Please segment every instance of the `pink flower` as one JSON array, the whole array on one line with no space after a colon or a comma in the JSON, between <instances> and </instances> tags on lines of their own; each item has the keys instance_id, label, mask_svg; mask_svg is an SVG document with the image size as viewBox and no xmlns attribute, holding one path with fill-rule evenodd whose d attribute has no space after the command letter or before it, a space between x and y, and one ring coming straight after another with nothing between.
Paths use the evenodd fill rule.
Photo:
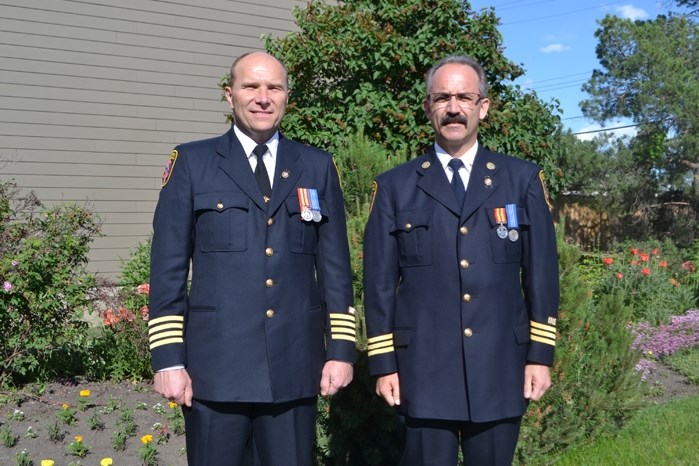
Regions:
<instances>
[{"instance_id":1,"label":"pink flower","mask_svg":"<svg viewBox=\"0 0 699 466\"><path fill-rule=\"evenodd\" d=\"M667 268L668 264L667 261L663 260L660 260L658 264L659 267L662 268Z\"/></svg>"},{"instance_id":2,"label":"pink flower","mask_svg":"<svg viewBox=\"0 0 699 466\"><path fill-rule=\"evenodd\" d=\"M12 260L11 262L11 266L14 268L18 266L18 264L19 264L17 260Z\"/></svg>"},{"instance_id":3,"label":"pink flower","mask_svg":"<svg viewBox=\"0 0 699 466\"><path fill-rule=\"evenodd\" d=\"M609 257L607 257L603 259L603 263L608 266L613 264L614 262L613 258Z\"/></svg>"},{"instance_id":4,"label":"pink flower","mask_svg":"<svg viewBox=\"0 0 699 466\"><path fill-rule=\"evenodd\" d=\"M140 285L137 287L137 292L140 294L149 294L149 290L150 288L149 283L145 283Z\"/></svg>"},{"instance_id":5,"label":"pink flower","mask_svg":"<svg viewBox=\"0 0 699 466\"><path fill-rule=\"evenodd\" d=\"M135 317L135 315L129 310L123 307L122 307L118 309L118 317L121 319L126 320L130 322L134 321Z\"/></svg>"},{"instance_id":6,"label":"pink flower","mask_svg":"<svg viewBox=\"0 0 699 466\"><path fill-rule=\"evenodd\" d=\"M644 268L641 269L641 273L645 276L649 276L651 272L649 268L644 267Z\"/></svg>"},{"instance_id":7,"label":"pink flower","mask_svg":"<svg viewBox=\"0 0 699 466\"><path fill-rule=\"evenodd\" d=\"M683 263L682 263L681 267L685 270L686 270L690 273L692 273L695 271L695 267L692 261L687 261Z\"/></svg>"},{"instance_id":8,"label":"pink flower","mask_svg":"<svg viewBox=\"0 0 699 466\"><path fill-rule=\"evenodd\" d=\"M659 254L659 250L660 249L656 248L651 251L651 255L656 256Z\"/></svg>"},{"instance_id":9,"label":"pink flower","mask_svg":"<svg viewBox=\"0 0 699 466\"><path fill-rule=\"evenodd\" d=\"M4 291L9 292L12 288L13 287L11 283L8 281L4 281L3 286Z\"/></svg>"},{"instance_id":10,"label":"pink flower","mask_svg":"<svg viewBox=\"0 0 699 466\"><path fill-rule=\"evenodd\" d=\"M631 262L630 260L630 265L636 266L640 263L636 260L632 260Z\"/></svg>"},{"instance_id":11,"label":"pink flower","mask_svg":"<svg viewBox=\"0 0 699 466\"><path fill-rule=\"evenodd\" d=\"M638 249L636 248L632 248L631 247L630 252L633 255L637 255L638 253Z\"/></svg>"},{"instance_id":12,"label":"pink flower","mask_svg":"<svg viewBox=\"0 0 699 466\"><path fill-rule=\"evenodd\" d=\"M644 253L641 253L640 256L639 256L642 262L648 262L649 258L648 254Z\"/></svg>"},{"instance_id":13,"label":"pink flower","mask_svg":"<svg viewBox=\"0 0 699 466\"><path fill-rule=\"evenodd\" d=\"M618 272L617 274L616 272L616 277L619 279L623 278L624 275L622 273Z\"/></svg>"},{"instance_id":14,"label":"pink flower","mask_svg":"<svg viewBox=\"0 0 699 466\"><path fill-rule=\"evenodd\" d=\"M104 313L104 315L103 322L105 326L109 326L114 324L118 322L119 321L118 317L115 316L112 309L107 309Z\"/></svg>"},{"instance_id":15,"label":"pink flower","mask_svg":"<svg viewBox=\"0 0 699 466\"><path fill-rule=\"evenodd\" d=\"M144 305L140 310L141 316L144 321L148 321L149 317L149 307L146 305Z\"/></svg>"}]
</instances>

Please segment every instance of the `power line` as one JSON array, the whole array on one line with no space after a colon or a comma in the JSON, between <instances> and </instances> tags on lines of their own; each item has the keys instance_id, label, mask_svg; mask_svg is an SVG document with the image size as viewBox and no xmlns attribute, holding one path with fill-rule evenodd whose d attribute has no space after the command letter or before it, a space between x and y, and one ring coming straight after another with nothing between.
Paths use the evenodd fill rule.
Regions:
<instances>
[{"instance_id":1,"label":"power line","mask_svg":"<svg viewBox=\"0 0 699 466\"><path fill-rule=\"evenodd\" d=\"M620 129L624 129L629 128L641 126L644 124L640 123L637 123L639 124L634 124L615 127L609 128L603 128L595 130L581 131L582 132L571 133L574 135L578 135L595 133L611 131Z\"/></svg>"},{"instance_id":2,"label":"power line","mask_svg":"<svg viewBox=\"0 0 699 466\"><path fill-rule=\"evenodd\" d=\"M569 11L551 15L514 21L506 23L502 23L502 26L506 26L516 24L526 23L540 20L563 16L580 12L597 9L601 6L597 4L597 6L574 10ZM622 1L617 1L606 3L605 6L607 6L622 3L628 0L620 0Z\"/></svg>"}]
</instances>

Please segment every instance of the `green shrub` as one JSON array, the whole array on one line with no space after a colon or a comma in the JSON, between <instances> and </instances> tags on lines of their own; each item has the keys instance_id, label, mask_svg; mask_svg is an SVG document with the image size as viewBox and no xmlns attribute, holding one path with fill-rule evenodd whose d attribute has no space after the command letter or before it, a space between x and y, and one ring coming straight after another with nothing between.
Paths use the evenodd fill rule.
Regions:
<instances>
[{"instance_id":1,"label":"green shrub","mask_svg":"<svg viewBox=\"0 0 699 466\"><path fill-rule=\"evenodd\" d=\"M524 418L516 459L519 464L550 464L560 452L579 442L608 431L614 431L621 425L641 406L642 386L639 373L633 370L640 357L640 352L629 350L634 337L627 325L632 315L632 308L624 304L623 292L619 291L594 299L592 287L584 280L585 266L581 266L582 251L576 246L567 244L559 238L559 259L561 294L556 360L552 373L553 385L541 402L532 402Z\"/></svg>"},{"instance_id":2,"label":"green shrub","mask_svg":"<svg viewBox=\"0 0 699 466\"><path fill-rule=\"evenodd\" d=\"M91 355L93 362L91 376L100 379L109 379L113 381L147 379L152 377L151 361L148 343L147 321L149 314L148 304L150 267L150 252L151 238L139 244L132 250L128 259L122 259L121 280L115 297L108 300L108 307L102 311L103 324L95 341Z\"/></svg>"},{"instance_id":3,"label":"green shrub","mask_svg":"<svg viewBox=\"0 0 699 466\"><path fill-rule=\"evenodd\" d=\"M84 320L85 312L92 310L89 293L95 285L95 277L85 270L90 241L100 232L98 217L86 207L67 203L45 209L33 193L22 195L15 183L0 183L0 280L4 284L0 294L0 327L4 335L0 340L0 387L4 388L18 384L71 375L82 365L87 352L88 339L87 332L88 325Z\"/></svg>"}]
</instances>

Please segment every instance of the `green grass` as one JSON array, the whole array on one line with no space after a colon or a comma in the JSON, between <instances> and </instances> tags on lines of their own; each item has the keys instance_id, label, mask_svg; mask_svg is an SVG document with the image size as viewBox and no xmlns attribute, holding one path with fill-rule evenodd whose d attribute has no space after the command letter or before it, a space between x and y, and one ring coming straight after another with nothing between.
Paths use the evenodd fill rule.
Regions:
<instances>
[{"instance_id":1,"label":"green grass","mask_svg":"<svg viewBox=\"0 0 699 466\"><path fill-rule=\"evenodd\" d=\"M673 401L643 409L627 424L617 436L600 438L592 444L575 448L566 454L555 464L563 466L608 465L612 466L671 465L699 465L699 450L697 442L697 436L699 432L699 395Z\"/></svg>"},{"instance_id":2,"label":"green grass","mask_svg":"<svg viewBox=\"0 0 699 466\"><path fill-rule=\"evenodd\" d=\"M555 464L559 466L601 466L690 465L699 465L699 396L692 396L649 407L639 411L617 435L598 438L593 443L576 447L565 454ZM699 383L699 348L695 347L691 350L674 354L664 360L674 369L684 374L694 383Z\"/></svg>"},{"instance_id":3,"label":"green grass","mask_svg":"<svg viewBox=\"0 0 699 466\"><path fill-rule=\"evenodd\" d=\"M695 347L691 349L673 354L665 358L665 362L676 371L686 376L689 380L691 382L695 384L699 384L699 347Z\"/></svg>"}]
</instances>

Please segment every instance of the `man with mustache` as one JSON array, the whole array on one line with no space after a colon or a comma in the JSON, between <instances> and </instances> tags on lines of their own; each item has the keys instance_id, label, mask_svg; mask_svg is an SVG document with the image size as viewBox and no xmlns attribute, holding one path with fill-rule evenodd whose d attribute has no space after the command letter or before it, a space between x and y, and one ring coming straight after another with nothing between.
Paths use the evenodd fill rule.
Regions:
<instances>
[{"instance_id":1,"label":"man with mustache","mask_svg":"<svg viewBox=\"0 0 699 466\"><path fill-rule=\"evenodd\" d=\"M539 400L551 385L550 368L553 362L559 294L556 240L541 168L535 164L484 149L477 140L478 126L489 110L488 85L483 67L469 56L448 56L427 72L424 110L435 132L436 141L431 152L377 176L372 191L372 206L364 237L364 284L370 372L377 377L376 391L390 406L396 406L405 427L406 443L401 462L403 466L454 466L460 445L466 465L511 465L522 419L530 400Z\"/></svg>"}]
</instances>

